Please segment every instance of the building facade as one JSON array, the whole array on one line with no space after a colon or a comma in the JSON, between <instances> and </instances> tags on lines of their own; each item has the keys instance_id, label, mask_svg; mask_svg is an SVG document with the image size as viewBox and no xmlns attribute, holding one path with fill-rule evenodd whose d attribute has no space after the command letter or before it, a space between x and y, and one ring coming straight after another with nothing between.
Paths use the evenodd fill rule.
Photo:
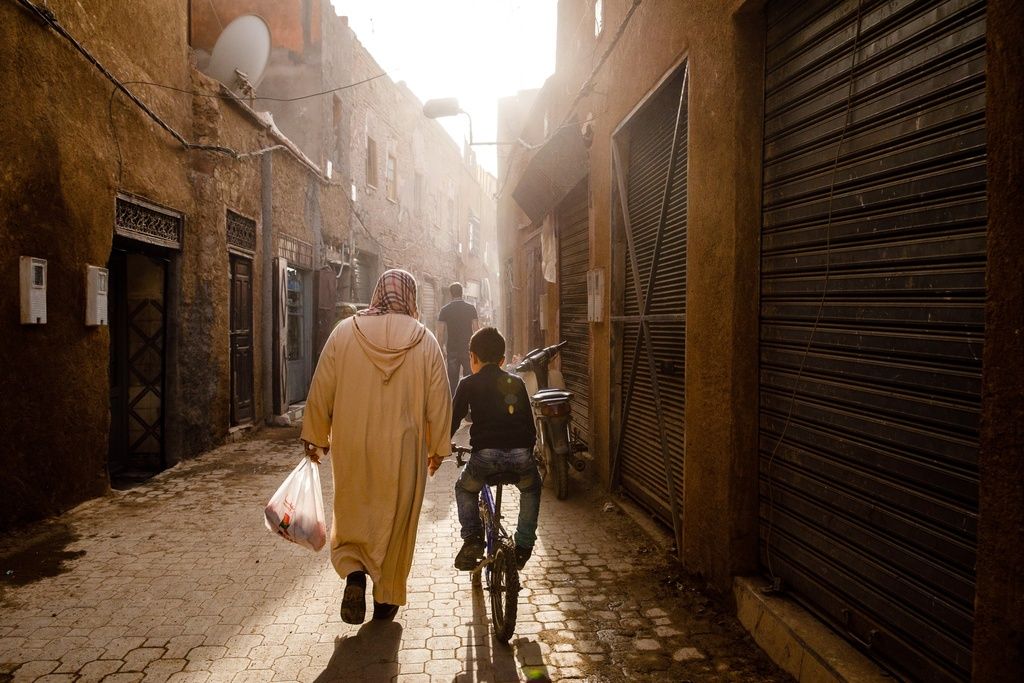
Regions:
<instances>
[{"instance_id":1,"label":"building facade","mask_svg":"<svg viewBox=\"0 0 1024 683\"><path fill-rule=\"evenodd\" d=\"M424 323L433 328L437 311L447 300L449 282L466 279L480 290L477 303L484 311L494 309L486 283L496 279L496 218L493 177L478 166L471 152L463 152L438 123L422 116L422 103L403 82L392 81L350 28L346 17L338 16L329 0L291 0L271 3L248 0L216 0L211 3L192 3L193 40L200 68L207 63L221 28L240 16L254 14L265 19L274 42L266 74L256 93L286 100L311 91L334 90L329 95L295 104L268 102L267 107L280 129L325 170L330 168L331 182L349 188L349 221L353 229L343 244L328 244L326 259L336 273L336 302L366 306L376 277L387 267L401 267L413 273L422 286L420 306ZM487 249L494 253L489 273L484 265L483 255ZM471 254L469 242L471 235L476 243Z\"/></svg>"},{"instance_id":2,"label":"building facade","mask_svg":"<svg viewBox=\"0 0 1024 683\"><path fill-rule=\"evenodd\" d=\"M1004 514L1020 520L1021 490L1011 496L982 474L989 468L1018 471L991 452L1016 432L986 420L1021 405L1020 377L1015 398L992 391L1000 381L988 364L995 338L1005 343L1011 324L990 314L994 301L1020 300L1019 290L991 290L1007 264L992 260L992 239L1005 229L989 220L1011 201L989 154L1010 120L1020 122L1020 92L987 77L1013 58L995 51L991 12L1020 14L1005 2L656 2L567 0L559 1L556 73L537 91L504 100L498 125L507 139L520 141L499 164L499 223L508 332L517 352L567 339L562 368L601 478L671 528L682 563L726 593L738 575L760 576L896 674L917 680L994 680L990 660L1020 650L1020 609L1009 615L1002 606L1014 589L993 579L1020 566L1019 553L994 557L1001 540L980 531Z\"/></svg>"},{"instance_id":3,"label":"building facade","mask_svg":"<svg viewBox=\"0 0 1024 683\"><path fill-rule=\"evenodd\" d=\"M406 87L389 81L327 1L150 3L132 13L55 1L45 9L13 2L0 6L0 80L22 103L0 113L0 126L10 143L2 168L0 271L15 290L2 304L0 403L10 417L0 451L0 494L19 503L0 512L0 528L51 515L108 490L111 483L136 481L219 444L237 432L288 416L304 399L319 351L348 303L365 307L377 275L386 267L406 267L419 277L425 322L431 326L449 281L475 273L458 248L471 216L493 216L493 195L463 177L478 172L440 126L422 116L421 104ZM270 28L271 48L265 76L250 90L240 83L222 84L205 75L216 38L235 18L255 14Z\"/></svg>"}]
</instances>

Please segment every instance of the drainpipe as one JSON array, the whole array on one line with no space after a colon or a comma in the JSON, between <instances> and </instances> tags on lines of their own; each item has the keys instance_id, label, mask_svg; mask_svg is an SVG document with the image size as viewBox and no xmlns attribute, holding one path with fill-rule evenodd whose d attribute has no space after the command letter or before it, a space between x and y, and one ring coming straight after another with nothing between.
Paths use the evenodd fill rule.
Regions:
<instances>
[{"instance_id":1,"label":"drainpipe","mask_svg":"<svg viewBox=\"0 0 1024 683\"><path fill-rule=\"evenodd\" d=\"M263 404L263 413L267 422L273 415L273 316L273 260L275 252L273 245L273 220L272 215L273 201L272 154L261 155L262 252L263 256L261 267L262 278L261 327L262 349L261 368Z\"/></svg>"}]
</instances>

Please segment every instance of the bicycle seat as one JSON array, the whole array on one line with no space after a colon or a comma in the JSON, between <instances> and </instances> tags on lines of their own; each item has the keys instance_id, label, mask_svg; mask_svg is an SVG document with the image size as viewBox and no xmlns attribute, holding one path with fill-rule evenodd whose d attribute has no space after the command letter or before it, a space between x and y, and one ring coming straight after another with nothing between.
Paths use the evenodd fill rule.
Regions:
<instances>
[{"instance_id":1,"label":"bicycle seat","mask_svg":"<svg viewBox=\"0 0 1024 683\"><path fill-rule=\"evenodd\" d=\"M485 479L486 484L491 486L495 485L516 484L520 481L520 475L515 473L498 473L487 476Z\"/></svg>"},{"instance_id":2,"label":"bicycle seat","mask_svg":"<svg viewBox=\"0 0 1024 683\"><path fill-rule=\"evenodd\" d=\"M559 389L544 389L535 393L531 398L532 401L540 403L569 400L573 396L572 392Z\"/></svg>"}]
</instances>

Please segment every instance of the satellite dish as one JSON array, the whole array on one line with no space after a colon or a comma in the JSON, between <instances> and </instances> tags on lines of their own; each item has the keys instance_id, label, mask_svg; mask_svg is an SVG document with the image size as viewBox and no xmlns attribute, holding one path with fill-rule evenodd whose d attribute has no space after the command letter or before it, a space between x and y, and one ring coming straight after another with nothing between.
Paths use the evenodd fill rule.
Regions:
<instances>
[{"instance_id":1,"label":"satellite dish","mask_svg":"<svg viewBox=\"0 0 1024 683\"><path fill-rule=\"evenodd\" d=\"M222 31L215 44L206 73L232 89L255 89L259 84L264 74L271 50L271 39L269 27L260 17L253 15L244 15L235 19Z\"/></svg>"}]
</instances>

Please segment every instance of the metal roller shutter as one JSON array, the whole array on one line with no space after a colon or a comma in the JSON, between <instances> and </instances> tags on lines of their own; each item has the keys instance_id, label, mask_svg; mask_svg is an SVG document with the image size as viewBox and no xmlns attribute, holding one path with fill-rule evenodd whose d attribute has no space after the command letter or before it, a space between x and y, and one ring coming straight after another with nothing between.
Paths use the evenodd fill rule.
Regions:
<instances>
[{"instance_id":1,"label":"metal roller shutter","mask_svg":"<svg viewBox=\"0 0 1024 683\"><path fill-rule=\"evenodd\" d=\"M673 75L627 125L622 141L616 139L615 152L617 187L628 249L624 280L622 315L612 317L621 325L622 377L622 419L612 472L626 491L673 527L679 540L683 490L683 448L687 203L686 68Z\"/></svg>"},{"instance_id":2,"label":"metal roller shutter","mask_svg":"<svg viewBox=\"0 0 1024 683\"><path fill-rule=\"evenodd\" d=\"M434 283L431 280L423 279L419 286L420 304L420 318L422 323L429 329L434 331L437 313L436 302L436 292Z\"/></svg>"},{"instance_id":3,"label":"metal roller shutter","mask_svg":"<svg viewBox=\"0 0 1024 683\"><path fill-rule=\"evenodd\" d=\"M968 680L971 671L982 347L984 330L986 198L985 103L985 3L980 0L849 0L834 2L804 0L769 4L766 66L760 351L761 540L764 566L791 593L900 676L931 681Z\"/></svg>"},{"instance_id":4,"label":"metal roller shutter","mask_svg":"<svg viewBox=\"0 0 1024 683\"><path fill-rule=\"evenodd\" d=\"M557 224L558 233L559 295L560 300L559 313L560 339L570 342L561 351L561 370L568 390L572 392L573 425L585 443L589 443L590 419L589 415L590 375L590 341L587 317L587 276L589 258L588 184L585 178L559 206Z\"/></svg>"}]
</instances>

